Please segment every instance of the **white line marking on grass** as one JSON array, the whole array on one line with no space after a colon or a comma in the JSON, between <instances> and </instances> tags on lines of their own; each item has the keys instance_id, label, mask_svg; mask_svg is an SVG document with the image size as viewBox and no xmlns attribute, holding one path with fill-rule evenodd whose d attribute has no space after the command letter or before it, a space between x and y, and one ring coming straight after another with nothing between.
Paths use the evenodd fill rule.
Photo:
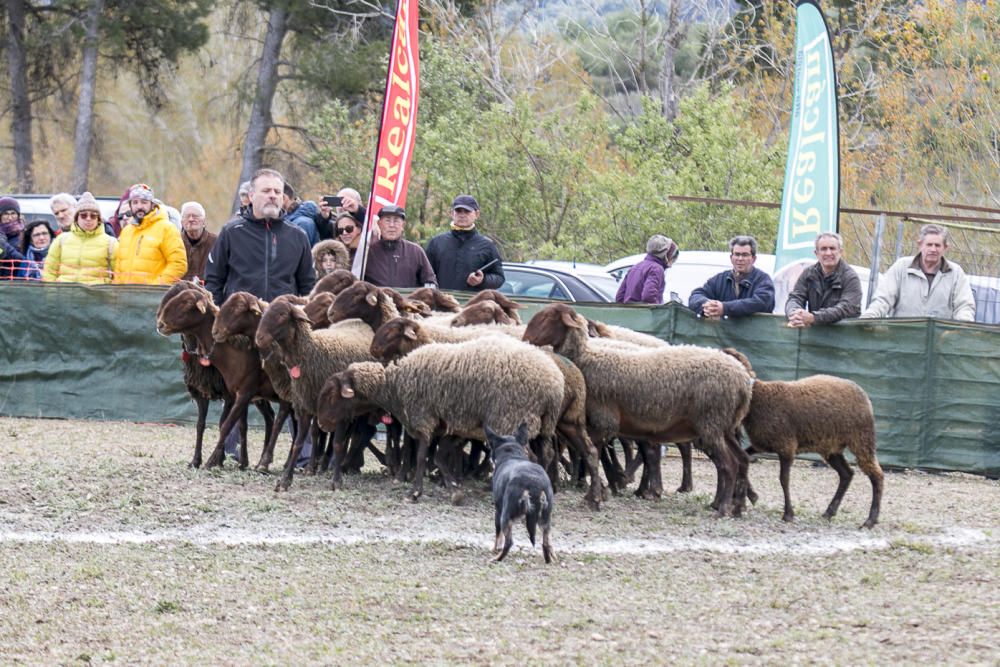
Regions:
<instances>
[{"instance_id":1,"label":"white line marking on grass","mask_svg":"<svg viewBox=\"0 0 1000 667\"><path fill-rule=\"evenodd\" d=\"M585 542L574 538L559 540L557 535L552 536L562 552L569 553L612 555L648 555L692 551L756 555L788 554L799 555L825 555L861 550L885 550L899 543L935 547L961 547L984 546L998 543L981 529L954 527L932 535L895 534L884 536L859 531L857 535L840 534L822 535L811 533L777 536L759 540L721 538L663 537L652 539L589 540ZM203 546L344 545L383 543L446 543L482 549L492 548L492 537L441 531L396 533L386 531L340 530L335 533L311 531L300 533L273 531L260 532L212 526L201 526L192 528L144 532L136 531L86 531L65 533L40 531L0 531L0 543L54 543L115 545L188 543Z\"/></svg>"}]
</instances>

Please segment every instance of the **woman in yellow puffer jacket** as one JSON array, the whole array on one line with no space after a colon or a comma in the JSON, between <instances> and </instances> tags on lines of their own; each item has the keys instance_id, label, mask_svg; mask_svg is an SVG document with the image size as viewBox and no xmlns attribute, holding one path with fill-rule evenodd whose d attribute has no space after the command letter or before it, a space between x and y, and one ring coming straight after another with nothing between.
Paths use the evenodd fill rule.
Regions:
<instances>
[{"instance_id":1,"label":"woman in yellow puffer jacket","mask_svg":"<svg viewBox=\"0 0 1000 667\"><path fill-rule=\"evenodd\" d=\"M59 235L53 240L43 267L43 280L51 282L68 282L88 284L106 284L111 282L114 258L118 243L115 238L105 233L99 206L91 193L85 192L80 197L70 230Z\"/></svg>"},{"instance_id":2,"label":"woman in yellow puffer jacket","mask_svg":"<svg viewBox=\"0 0 1000 667\"><path fill-rule=\"evenodd\" d=\"M116 254L113 282L117 284L171 284L179 280L187 271L187 255L179 230L169 219L164 208L155 203L152 190L146 184L136 184L130 188L129 203L133 216L130 223L122 229Z\"/></svg>"}]
</instances>

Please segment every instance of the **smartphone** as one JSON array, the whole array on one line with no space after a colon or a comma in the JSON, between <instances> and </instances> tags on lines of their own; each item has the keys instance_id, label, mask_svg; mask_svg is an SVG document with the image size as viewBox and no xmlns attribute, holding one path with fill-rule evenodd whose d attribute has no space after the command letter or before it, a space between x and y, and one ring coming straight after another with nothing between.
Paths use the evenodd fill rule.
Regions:
<instances>
[{"instance_id":1,"label":"smartphone","mask_svg":"<svg viewBox=\"0 0 1000 667\"><path fill-rule=\"evenodd\" d=\"M340 207L343 201L342 197L338 196L328 196L322 196L323 201L331 207L333 208Z\"/></svg>"}]
</instances>

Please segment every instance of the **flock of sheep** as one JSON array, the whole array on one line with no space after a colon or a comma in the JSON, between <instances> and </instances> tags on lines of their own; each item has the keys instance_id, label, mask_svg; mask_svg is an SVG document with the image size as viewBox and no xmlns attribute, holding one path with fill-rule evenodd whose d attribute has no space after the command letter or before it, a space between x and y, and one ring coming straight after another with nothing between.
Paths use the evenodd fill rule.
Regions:
<instances>
[{"instance_id":1,"label":"flock of sheep","mask_svg":"<svg viewBox=\"0 0 1000 667\"><path fill-rule=\"evenodd\" d=\"M562 467L571 481L587 485L586 502L595 509L643 468L637 494L660 495L660 443L678 443L685 466L682 490L690 490L690 446L701 449L717 467L717 487L712 507L722 516L739 515L756 497L748 478L749 457L739 444L742 427L755 450L778 455L786 521L793 520L788 471L797 452L817 452L839 475L838 489L823 516L833 517L854 474L843 452L849 450L872 483L872 501L865 528L878 521L884 475L877 460L873 411L867 396L853 381L820 375L793 382L759 381L745 356L738 351L672 345L648 335L586 319L564 303L544 306L526 325L519 320L518 305L493 289L478 293L463 306L451 296L425 287L407 296L357 280L347 271L338 271L321 279L308 297L283 296L267 303L247 293L233 294L220 308L199 284L179 281L165 293L155 317L161 335L180 334L185 383L199 410L193 467L200 467L208 401L224 400L219 439L204 465L221 466L228 432L240 426L239 465L247 467L246 418L250 402L263 414L267 436L257 469L268 470L285 417L293 417L295 436L276 489L288 490L307 434L313 435L309 472L330 470L332 489L341 488L344 470L359 470L368 450L398 479L411 481L409 498L420 498L429 464L457 500L465 476L488 474L490 463L483 428L502 434L527 432L531 455L556 483ZM387 444L381 452L370 441L379 420L386 425ZM611 444L619 440L625 459L621 462Z\"/></svg>"}]
</instances>

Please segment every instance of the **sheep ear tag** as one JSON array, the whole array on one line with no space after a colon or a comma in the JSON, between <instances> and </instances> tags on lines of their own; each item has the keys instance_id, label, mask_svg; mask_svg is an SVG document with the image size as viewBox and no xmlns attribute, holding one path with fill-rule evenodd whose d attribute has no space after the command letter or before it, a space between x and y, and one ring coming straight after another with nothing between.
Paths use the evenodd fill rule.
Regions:
<instances>
[{"instance_id":1,"label":"sheep ear tag","mask_svg":"<svg viewBox=\"0 0 1000 667\"><path fill-rule=\"evenodd\" d=\"M199 364L204 367L207 367L211 366L211 362L210 358L203 356L199 358Z\"/></svg>"},{"instance_id":2,"label":"sheep ear tag","mask_svg":"<svg viewBox=\"0 0 1000 667\"><path fill-rule=\"evenodd\" d=\"M389 425L393 423L393 417L389 414L383 414L380 419L382 424Z\"/></svg>"},{"instance_id":3,"label":"sheep ear tag","mask_svg":"<svg viewBox=\"0 0 1000 667\"><path fill-rule=\"evenodd\" d=\"M297 379L301 376L301 372L300 367L297 365L289 368L289 374L292 379Z\"/></svg>"}]
</instances>

